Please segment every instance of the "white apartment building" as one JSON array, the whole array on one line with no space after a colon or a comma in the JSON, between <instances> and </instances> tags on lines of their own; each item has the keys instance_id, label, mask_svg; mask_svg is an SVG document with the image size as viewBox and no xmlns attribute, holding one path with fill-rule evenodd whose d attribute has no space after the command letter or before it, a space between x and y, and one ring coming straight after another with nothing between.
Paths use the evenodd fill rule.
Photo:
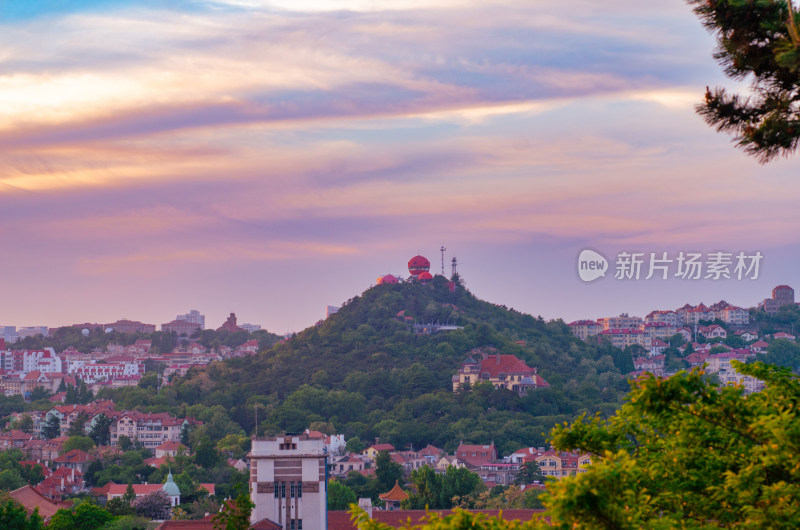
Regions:
<instances>
[{"instance_id":1,"label":"white apartment building","mask_svg":"<svg viewBox=\"0 0 800 530\"><path fill-rule=\"evenodd\" d=\"M280 525L286 530L327 530L327 480L327 456L322 439L310 439L307 434L297 435L283 435L267 438L253 438L250 455L250 481L251 499L255 506L251 515L251 525L266 519Z\"/></svg>"}]
</instances>

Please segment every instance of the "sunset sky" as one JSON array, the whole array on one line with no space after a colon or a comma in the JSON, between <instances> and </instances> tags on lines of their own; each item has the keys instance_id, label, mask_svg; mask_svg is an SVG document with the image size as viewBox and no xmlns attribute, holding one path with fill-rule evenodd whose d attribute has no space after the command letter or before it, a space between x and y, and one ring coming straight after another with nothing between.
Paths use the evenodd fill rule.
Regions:
<instances>
[{"instance_id":1,"label":"sunset sky","mask_svg":"<svg viewBox=\"0 0 800 530\"><path fill-rule=\"evenodd\" d=\"M33 0L0 3L0 235L3 240L1 325L60 325L130 318L160 325L193 308L205 313L208 327L218 327L229 313L278 333L298 331L323 317L325 305L338 305L375 283L378 274L406 273L407 259L421 252L440 270L440 245L456 258L468 288L478 297L547 318L580 319L724 300L752 306L782 282L800 289L800 156L759 166L693 112L707 85L748 88L725 79L712 57L714 42L682 0L512 0L497 2L462 0L185 0L181 1ZM764 256L758 280L619 281L611 276L586 284L576 276L577 255L586 247L612 258L620 251L761 252Z\"/></svg>"}]
</instances>

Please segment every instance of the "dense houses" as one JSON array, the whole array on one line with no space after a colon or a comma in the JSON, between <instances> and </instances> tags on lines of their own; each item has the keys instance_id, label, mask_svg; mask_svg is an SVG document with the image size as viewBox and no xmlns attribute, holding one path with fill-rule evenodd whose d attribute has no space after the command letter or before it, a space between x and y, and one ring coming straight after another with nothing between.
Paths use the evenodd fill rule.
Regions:
<instances>
[{"instance_id":1,"label":"dense houses","mask_svg":"<svg viewBox=\"0 0 800 530\"><path fill-rule=\"evenodd\" d=\"M641 347L633 360L635 370L633 376L646 371L663 377L675 371L666 366L666 352L673 336L680 335L684 344L678 350L683 353L692 348L682 359L691 366L701 366L709 373L717 374L721 382L727 384L739 384L748 392L755 392L764 387L760 381L738 374L730 365L731 360L749 361L757 354L767 353L768 342L761 340L756 330L746 328L750 322L750 310L729 304L723 300L710 306L687 304L674 310L653 310L643 318L624 314L614 317L605 317L594 320L578 320L568 324L573 334L582 340L602 340L622 349L634 346ZM793 289L787 285L779 285L773 289L771 297L761 302L758 307L771 314L775 314L782 306L796 306ZM766 337L770 340L780 340L795 341L795 335L783 332L778 332ZM745 347L736 349L723 343L730 335L737 337Z\"/></svg>"},{"instance_id":2,"label":"dense houses","mask_svg":"<svg viewBox=\"0 0 800 530\"><path fill-rule=\"evenodd\" d=\"M0 337L0 391L5 395L21 394L28 397L38 388L52 394L80 381L88 385L90 390L96 392L103 388L114 388L139 385L149 363L157 363L166 367L162 372L162 382L167 383L176 376L184 376L189 369L227 358L256 355L260 349L258 340L252 339L234 348L226 346L210 349L197 342L183 341L170 352L162 353L153 350L151 340L140 339L129 345L111 343L102 351L82 352L71 346L58 353L52 347L39 350L10 348L10 343ZM139 322L124 320L109 324L78 324L85 334L96 328L130 331L141 331L152 327ZM205 324L204 316L193 310L184 315L178 315L175 321L182 325L190 326L192 333L203 328ZM220 329L243 331L236 323L236 316L232 313ZM12 327L0 327L16 339L20 337L10 331ZM45 327L42 336L52 331ZM248 324L248 329L255 329L260 327Z\"/></svg>"}]
</instances>

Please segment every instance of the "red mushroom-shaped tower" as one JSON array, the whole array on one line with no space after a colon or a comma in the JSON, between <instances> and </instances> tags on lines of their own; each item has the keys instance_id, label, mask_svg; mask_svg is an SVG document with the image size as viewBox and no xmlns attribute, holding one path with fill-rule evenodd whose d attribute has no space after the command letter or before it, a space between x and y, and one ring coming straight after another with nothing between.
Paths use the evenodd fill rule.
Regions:
<instances>
[{"instance_id":1,"label":"red mushroom-shaped tower","mask_svg":"<svg viewBox=\"0 0 800 530\"><path fill-rule=\"evenodd\" d=\"M426 271L420 273L417 277L418 281L425 282L429 281L433 279L433 275L430 273Z\"/></svg>"},{"instance_id":2,"label":"red mushroom-shaped tower","mask_svg":"<svg viewBox=\"0 0 800 530\"><path fill-rule=\"evenodd\" d=\"M377 278L377 283L378 285L387 284L395 284L399 283L399 282L398 278L393 275L389 274L385 275Z\"/></svg>"},{"instance_id":3,"label":"red mushroom-shaped tower","mask_svg":"<svg viewBox=\"0 0 800 530\"><path fill-rule=\"evenodd\" d=\"M408 268L411 275L416 277L421 273L430 271L430 264L429 260L422 256L418 255L410 259L408 263Z\"/></svg>"}]
</instances>

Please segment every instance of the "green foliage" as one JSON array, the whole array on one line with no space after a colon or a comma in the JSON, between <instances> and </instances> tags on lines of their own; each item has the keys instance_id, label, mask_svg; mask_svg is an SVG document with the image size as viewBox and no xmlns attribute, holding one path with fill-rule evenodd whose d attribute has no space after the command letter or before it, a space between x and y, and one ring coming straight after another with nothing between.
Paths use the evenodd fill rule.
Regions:
<instances>
[{"instance_id":1,"label":"green foliage","mask_svg":"<svg viewBox=\"0 0 800 530\"><path fill-rule=\"evenodd\" d=\"M493 509L505 510L512 509L544 509L540 496L545 490L532 488L521 489L517 486L511 485L506 487L496 486L490 490L477 490L466 496L454 496L453 501L454 506L464 509L482 510Z\"/></svg>"},{"instance_id":2,"label":"green foliage","mask_svg":"<svg viewBox=\"0 0 800 530\"><path fill-rule=\"evenodd\" d=\"M157 390L159 385L159 375L154 372L146 372L139 381L138 386L143 389Z\"/></svg>"},{"instance_id":3,"label":"green foliage","mask_svg":"<svg viewBox=\"0 0 800 530\"><path fill-rule=\"evenodd\" d=\"M404 509L448 509L454 507L454 498L469 496L486 488L478 475L464 468L458 469L450 465L444 474L438 473L429 466L424 466L413 471L411 475L411 481L414 491L402 504Z\"/></svg>"},{"instance_id":4,"label":"green foliage","mask_svg":"<svg viewBox=\"0 0 800 530\"><path fill-rule=\"evenodd\" d=\"M43 470L40 464L23 466L18 463L25 458L23 454L19 449L14 448L9 450L0 452L0 491L11 491L20 488L27 484L35 485L43 479Z\"/></svg>"},{"instance_id":5,"label":"green foliage","mask_svg":"<svg viewBox=\"0 0 800 530\"><path fill-rule=\"evenodd\" d=\"M218 514L213 517L213 522L215 530L246 530L250 528L250 515L254 505L251 501L249 495L245 490L238 494L234 500L226 503Z\"/></svg>"},{"instance_id":6,"label":"green foliage","mask_svg":"<svg viewBox=\"0 0 800 530\"><path fill-rule=\"evenodd\" d=\"M66 390L65 401L66 404L86 404L94 398L93 394L86 384L85 382L78 380L77 386L69 385Z\"/></svg>"},{"instance_id":7,"label":"green foliage","mask_svg":"<svg viewBox=\"0 0 800 530\"><path fill-rule=\"evenodd\" d=\"M328 482L327 497L327 506L328 510L348 510L350 505L357 502L357 498L355 492L350 488L341 482L333 479Z\"/></svg>"},{"instance_id":8,"label":"green foliage","mask_svg":"<svg viewBox=\"0 0 800 530\"><path fill-rule=\"evenodd\" d=\"M302 431L313 424L330 426L350 439L370 440L379 437L399 448L423 447L429 443L453 452L460 439L467 443L484 443L493 439L503 454L523 447L545 445L546 433L554 423L570 420L581 412L612 414L629 388L623 375L633 369L631 355L609 345L586 343L576 338L562 321L551 322L480 300L461 287L452 294L439 276L427 286L409 284L377 286L348 301L336 315L259 355L213 363L202 369L192 369L187 376L157 391L134 387L101 391L101 397L113 399L119 409L134 409L195 417L205 423L182 433L182 442L197 452L197 445L207 436L213 446L231 434L246 435L255 432L257 415L260 434ZM472 348L489 347L522 358L552 385L523 397L511 392L478 385L472 392L452 393L452 378ZM400 313L418 321L451 321L464 329L431 335L415 335Z\"/></svg>"},{"instance_id":9,"label":"green foliage","mask_svg":"<svg viewBox=\"0 0 800 530\"><path fill-rule=\"evenodd\" d=\"M800 345L783 339L778 339L771 342L767 348L767 353L759 356L759 359L766 363L786 367L791 369L797 373L800 371Z\"/></svg>"},{"instance_id":10,"label":"green foliage","mask_svg":"<svg viewBox=\"0 0 800 530\"><path fill-rule=\"evenodd\" d=\"M114 516L106 510L98 506L85 502L72 509L67 509L63 508L58 510L49 521L47 527L48 530L95 530L103 527L104 525L113 520Z\"/></svg>"},{"instance_id":11,"label":"green foliage","mask_svg":"<svg viewBox=\"0 0 800 530\"><path fill-rule=\"evenodd\" d=\"M131 502L123 497L117 497L107 501L106 510L114 516L133 516L136 514L136 510L131 506Z\"/></svg>"},{"instance_id":12,"label":"green foliage","mask_svg":"<svg viewBox=\"0 0 800 530\"><path fill-rule=\"evenodd\" d=\"M110 438L110 426L113 421L112 418L107 417L104 413L101 413L95 417L93 421L89 436L97 446L108 445Z\"/></svg>"},{"instance_id":13,"label":"green foliage","mask_svg":"<svg viewBox=\"0 0 800 530\"><path fill-rule=\"evenodd\" d=\"M751 89L748 96L730 94L724 89L707 90L704 103L697 110L711 126L733 135L739 146L764 163L780 155L789 155L795 151L800 140L800 35L798 29L799 13L795 12L790 3L784 0L688 0L707 29L715 35L718 46L715 57L723 67L726 75L737 80L751 81Z\"/></svg>"},{"instance_id":14,"label":"green foliage","mask_svg":"<svg viewBox=\"0 0 800 530\"><path fill-rule=\"evenodd\" d=\"M12 491L25 485L26 483L18 469L3 469L0 473L0 491Z\"/></svg>"},{"instance_id":15,"label":"green foliage","mask_svg":"<svg viewBox=\"0 0 800 530\"><path fill-rule=\"evenodd\" d=\"M366 448L366 446L357 435L347 439L345 447L346 451L359 454L363 452Z\"/></svg>"},{"instance_id":16,"label":"green foliage","mask_svg":"<svg viewBox=\"0 0 800 530\"><path fill-rule=\"evenodd\" d=\"M426 515L423 522L419 524L408 522L399 527L399 530L504 530L531 530L550 527L547 524L536 519L526 522L521 522L516 520L508 521L502 518L502 514L496 517L489 517L482 513L472 513L457 509L452 514L444 515L433 513ZM353 520L357 523L358 530L395 530L396 527L383 524L369 518L368 514L362 510L355 508L351 512Z\"/></svg>"},{"instance_id":17,"label":"green foliage","mask_svg":"<svg viewBox=\"0 0 800 530\"><path fill-rule=\"evenodd\" d=\"M526 485L536 483L544 483L544 476L541 471L537 462L533 461L529 461L522 464L515 480L515 484L520 485Z\"/></svg>"},{"instance_id":18,"label":"green foliage","mask_svg":"<svg viewBox=\"0 0 800 530\"><path fill-rule=\"evenodd\" d=\"M219 453L218 453L209 437L205 437L196 445L194 459L197 465L202 467L209 468L213 467L220 459Z\"/></svg>"},{"instance_id":19,"label":"green foliage","mask_svg":"<svg viewBox=\"0 0 800 530\"><path fill-rule=\"evenodd\" d=\"M52 395L52 393L42 387L38 386L31 391L30 396L30 400L35 402L36 401L40 401L49 399Z\"/></svg>"},{"instance_id":20,"label":"green foliage","mask_svg":"<svg viewBox=\"0 0 800 530\"><path fill-rule=\"evenodd\" d=\"M250 438L242 434L231 433L222 438L216 445L216 448L219 453L225 455L229 458L239 459L243 457L250 448Z\"/></svg>"},{"instance_id":21,"label":"green foliage","mask_svg":"<svg viewBox=\"0 0 800 530\"><path fill-rule=\"evenodd\" d=\"M15 501L7 497L0 497L0 529L29 530L42 530L43 526L43 520L38 514L38 508L29 516L24 507Z\"/></svg>"},{"instance_id":22,"label":"green foliage","mask_svg":"<svg viewBox=\"0 0 800 530\"><path fill-rule=\"evenodd\" d=\"M390 454L386 451L380 451L375 459L375 476L378 482L379 487L383 489L383 492L387 492L398 482L402 479L403 473L403 469L401 464L392 461Z\"/></svg>"},{"instance_id":23,"label":"green foliage","mask_svg":"<svg viewBox=\"0 0 800 530\"><path fill-rule=\"evenodd\" d=\"M86 423L88 420L88 414L82 410L76 417L69 429L67 431L66 435L72 437L81 436L85 436L85 432L84 428Z\"/></svg>"},{"instance_id":24,"label":"green foliage","mask_svg":"<svg viewBox=\"0 0 800 530\"><path fill-rule=\"evenodd\" d=\"M74 449L79 449L83 451L87 452L92 449L95 445L92 439L88 437L84 436L76 435L72 435L64 442L63 449L64 453Z\"/></svg>"},{"instance_id":25,"label":"green foliage","mask_svg":"<svg viewBox=\"0 0 800 530\"><path fill-rule=\"evenodd\" d=\"M51 439L60 436L61 432L61 423L59 419L56 415L52 414L46 417L47 418L42 428L42 436L47 439Z\"/></svg>"},{"instance_id":26,"label":"green foliage","mask_svg":"<svg viewBox=\"0 0 800 530\"><path fill-rule=\"evenodd\" d=\"M121 450L125 452L129 451L134 448L132 440L126 435L120 435L117 440L117 444Z\"/></svg>"},{"instance_id":27,"label":"green foliage","mask_svg":"<svg viewBox=\"0 0 800 530\"><path fill-rule=\"evenodd\" d=\"M148 519L131 515L122 515L124 516L118 517L102 526L100 530L146 530L152 527L152 525Z\"/></svg>"},{"instance_id":28,"label":"green foliage","mask_svg":"<svg viewBox=\"0 0 800 530\"><path fill-rule=\"evenodd\" d=\"M24 432L29 434L33 432L34 424L33 420L31 416L27 414L23 414L20 418L16 426L16 428Z\"/></svg>"},{"instance_id":29,"label":"green foliage","mask_svg":"<svg viewBox=\"0 0 800 530\"><path fill-rule=\"evenodd\" d=\"M557 427L552 434L554 444L559 450L578 449L597 455L587 472L551 483L545 503L554 522L565 527L643 528L700 527L792 528L800 525L800 420L797 405L800 400L800 382L786 370L758 363L747 365L734 362L736 370L767 382L763 392L746 395L738 387L718 387L705 380L700 372L680 373L668 379L649 378L641 381L615 416L606 420L596 417L581 417L570 426Z\"/></svg>"}]
</instances>

